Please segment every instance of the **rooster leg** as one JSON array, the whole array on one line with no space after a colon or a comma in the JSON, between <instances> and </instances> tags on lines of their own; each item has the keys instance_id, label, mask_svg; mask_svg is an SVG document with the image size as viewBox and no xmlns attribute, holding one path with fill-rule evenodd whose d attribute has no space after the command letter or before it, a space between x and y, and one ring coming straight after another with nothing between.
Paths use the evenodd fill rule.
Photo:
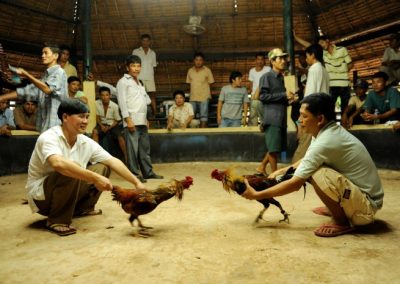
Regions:
<instances>
[{"instance_id":1,"label":"rooster leg","mask_svg":"<svg viewBox=\"0 0 400 284\"><path fill-rule=\"evenodd\" d=\"M138 226L142 229L144 230L149 229L153 229L153 227L144 226L138 217L136 219L138 222Z\"/></svg>"},{"instance_id":2,"label":"rooster leg","mask_svg":"<svg viewBox=\"0 0 400 284\"><path fill-rule=\"evenodd\" d=\"M259 222L259 221L263 219L263 217L262 219L264 213L268 208L269 207L264 207L260 212L256 218L254 222L255 224Z\"/></svg>"},{"instance_id":3,"label":"rooster leg","mask_svg":"<svg viewBox=\"0 0 400 284\"><path fill-rule=\"evenodd\" d=\"M279 223L284 222L289 223L289 215L291 215L287 213L282 207L280 203L276 200L272 198L268 201L272 204L278 207L279 208L281 213L284 217L284 219L280 220L279 219Z\"/></svg>"}]
</instances>

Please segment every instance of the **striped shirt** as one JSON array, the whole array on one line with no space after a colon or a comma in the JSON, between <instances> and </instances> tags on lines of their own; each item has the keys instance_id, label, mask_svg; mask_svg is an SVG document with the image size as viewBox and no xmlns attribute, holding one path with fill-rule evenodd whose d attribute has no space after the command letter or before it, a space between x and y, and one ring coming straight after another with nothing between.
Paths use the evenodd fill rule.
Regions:
<instances>
[{"instance_id":1,"label":"striped shirt","mask_svg":"<svg viewBox=\"0 0 400 284\"><path fill-rule=\"evenodd\" d=\"M41 81L45 82L52 91L52 94L47 95L33 84L30 84L22 88L17 88L17 94L20 99L31 97L38 101L38 107L36 113L36 129L41 132L43 132L52 127L61 124L61 120L58 118L57 111L61 101L69 97L67 83L67 76L64 70L57 63L56 65L49 67L45 72L41 79Z\"/></svg>"},{"instance_id":2,"label":"striped shirt","mask_svg":"<svg viewBox=\"0 0 400 284\"><path fill-rule=\"evenodd\" d=\"M332 54L325 50L324 49L323 58L325 63L325 67L328 72L330 81L330 87L349 87L348 66L352 61L352 60L348 53L347 48L333 45L333 50Z\"/></svg>"}]
</instances>

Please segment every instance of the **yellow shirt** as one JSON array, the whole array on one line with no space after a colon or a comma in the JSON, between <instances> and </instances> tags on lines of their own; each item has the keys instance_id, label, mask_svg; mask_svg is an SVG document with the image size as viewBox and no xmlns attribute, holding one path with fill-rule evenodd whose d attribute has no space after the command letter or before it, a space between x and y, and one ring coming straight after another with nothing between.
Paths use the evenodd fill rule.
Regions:
<instances>
[{"instance_id":1,"label":"yellow shirt","mask_svg":"<svg viewBox=\"0 0 400 284\"><path fill-rule=\"evenodd\" d=\"M77 78L77 71L75 67L76 66L74 66L67 61L67 62L64 67L65 68L63 68L65 72L67 75L67 79L71 76L76 76Z\"/></svg>"},{"instance_id":2,"label":"yellow shirt","mask_svg":"<svg viewBox=\"0 0 400 284\"><path fill-rule=\"evenodd\" d=\"M193 67L188 70L186 82L190 84L190 101L196 101L200 102L205 101L209 98L211 93L210 90L210 84L215 82L211 71L208 67L204 66L199 70L197 71L195 67Z\"/></svg>"}]
</instances>

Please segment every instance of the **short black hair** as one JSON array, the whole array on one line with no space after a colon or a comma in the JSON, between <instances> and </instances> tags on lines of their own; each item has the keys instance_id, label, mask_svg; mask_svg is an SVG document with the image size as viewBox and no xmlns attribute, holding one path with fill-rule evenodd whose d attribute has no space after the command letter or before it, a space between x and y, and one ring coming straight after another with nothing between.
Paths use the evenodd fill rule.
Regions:
<instances>
[{"instance_id":1,"label":"short black hair","mask_svg":"<svg viewBox=\"0 0 400 284\"><path fill-rule=\"evenodd\" d=\"M151 40L151 36L148 34L142 34L141 37L142 40L147 38L147 39Z\"/></svg>"},{"instance_id":2,"label":"short black hair","mask_svg":"<svg viewBox=\"0 0 400 284\"><path fill-rule=\"evenodd\" d=\"M87 105L77 99L73 99L67 98L62 101L57 111L58 118L62 121L63 120L62 118L63 114L72 115L74 114L89 113L89 109Z\"/></svg>"},{"instance_id":3,"label":"short black hair","mask_svg":"<svg viewBox=\"0 0 400 284\"><path fill-rule=\"evenodd\" d=\"M387 75L388 74L382 71L378 71L380 72L377 72L372 75L372 79L375 78L381 78L385 80L383 81L387 81L389 78L389 76Z\"/></svg>"},{"instance_id":4,"label":"short black hair","mask_svg":"<svg viewBox=\"0 0 400 284\"><path fill-rule=\"evenodd\" d=\"M46 47L50 49L53 53L60 54L60 50L61 52L59 45L55 43L49 42L45 42L42 47L42 48L46 48Z\"/></svg>"},{"instance_id":5,"label":"short black hair","mask_svg":"<svg viewBox=\"0 0 400 284\"><path fill-rule=\"evenodd\" d=\"M173 94L173 98L175 99L177 95L182 95L185 99L185 92L182 90L175 90Z\"/></svg>"},{"instance_id":6,"label":"short black hair","mask_svg":"<svg viewBox=\"0 0 400 284\"><path fill-rule=\"evenodd\" d=\"M131 64L135 64L136 63L141 64L142 62L141 63L141 58L139 56L135 55L129 55L126 59L125 63L127 67L128 66Z\"/></svg>"},{"instance_id":7,"label":"short black hair","mask_svg":"<svg viewBox=\"0 0 400 284\"><path fill-rule=\"evenodd\" d=\"M99 89L99 93L100 95L103 91L107 91L110 95L111 93L110 88L109 88L105 86L101 86Z\"/></svg>"},{"instance_id":8,"label":"short black hair","mask_svg":"<svg viewBox=\"0 0 400 284\"><path fill-rule=\"evenodd\" d=\"M316 59L324 65L323 54L323 48L318 44L312 44L305 49L305 53L307 54L314 55Z\"/></svg>"},{"instance_id":9,"label":"short black hair","mask_svg":"<svg viewBox=\"0 0 400 284\"><path fill-rule=\"evenodd\" d=\"M318 37L317 35L316 42L319 42L319 40L323 40L324 41L329 40L328 36L324 35L319 35Z\"/></svg>"},{"instance_id":10,"label":"short black hair","mask_svg":"<svg viewBox=\"0 0 400 284\"><path fill-rule=\"evenodd\" d=\"M235 80L237 77L241 77L243 76L241 72L237 71L232 71L229 78L229 82L232 83L234 79Z\"/></svg>"},{"instance_id":11,"label":"short black hair","mask_svg":"<svg viewBox=\"0 0 400 284\"><path fill-rule=\"evenodd\" d=\"M329 121L333 121L336 119L335 108L335 103L331 96L325 93L314 93L307 96L305 96L301 102L301 104L307 104L307 105L306 109L310 112L315 116L320 115L324 115L328 122Z\"/></svg>"},{"instance_id":12,"label":"short black hair","mask_svg":"<svg viewBox=\"0 0 400 284\"><path fill-rule=\"evenodd\" d=\"M63 44L65 45L60 45L59 49L61 50L59 51L67 50L70 54L71 52L71 48L67 45Z\"/></svg>"},{"instance_id":13,"label":"short black hair","mask_svg":"<svg viewBox=\"0 0 400 284\"><path fill-rule=\"evenodd\" d=\"M263 57L265 60L266 56L266 53L264 52L257 52L255 56L256 58L259 57Z\"/></svg>"},{"instance_id":14,"label":"short black hair","mask_svg":"<svg viewBox=\"0 0 400 284\"><path fill-rule=\"evenodd\" d=\"M73 82L77 81L81 83L80 77L79 79L77 76L71 76L69 77L68 77L67 81L69 85L72 81Z\"/></svg>"},{"instance_id":15,"label":"short black hair","mask_svg":"<svg viewBox=\"0 0 400 284\"><path fill-rule=\"evenodd\" d=\"M204 54L201 52L195 52L193 58L194 59L197 57L201 57L204 61L205 57Z\"/></svg>"}]
</instances>

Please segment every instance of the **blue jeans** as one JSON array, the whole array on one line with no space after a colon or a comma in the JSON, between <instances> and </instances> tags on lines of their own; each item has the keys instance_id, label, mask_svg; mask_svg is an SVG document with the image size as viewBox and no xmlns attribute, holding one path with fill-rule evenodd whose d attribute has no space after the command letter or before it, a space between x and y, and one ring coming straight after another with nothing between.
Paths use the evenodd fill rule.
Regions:
<instances>
[{"instance_id":1,"label":"blue jeans","mask_svg":"<svg viewBox=\"0 0 400 284\"><path fill-rule=\"evenodd\" d=\"M241 119L236 119L222 118L221 123L219 127L240 127L241 125Z\"/></svg>"},{"instance_id":2,"label":"blue jeans","mask_svg":"<svg viewBox=\"0 0 400 284\"><path fill-rule=\"evenodd\" d=\"M198 101L192 101L190 102L193 108L194 114L196 118L196 114L199 113L200 117L200 121L207 122L208 120L208 115L209 101L208 99L205 101L200 102Z\"/></svg>"}]
</instances>

